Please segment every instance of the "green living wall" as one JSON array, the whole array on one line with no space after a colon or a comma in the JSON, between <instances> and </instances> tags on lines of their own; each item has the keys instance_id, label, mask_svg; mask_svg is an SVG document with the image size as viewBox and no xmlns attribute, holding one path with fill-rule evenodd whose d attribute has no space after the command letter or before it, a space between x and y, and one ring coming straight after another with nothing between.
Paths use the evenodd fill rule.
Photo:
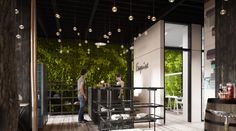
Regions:
<instances>
[{"instance_id":1,"label":"green living wall","mask_svg":"<svg viewBox=\"0 0 236 131\"><path fill-rule=\"evenodd\" d=\"M122 47L118 44L109 44L103 47L97 48L94 43L82 44L82 46L78 46L79 41L74 41L68 40L58 43L57 40L47 40L42 38L38 39L37 50L37 62L46 64L47 70L47 80L53 82L61 82L70 84L75 83L80 76L80 71L83 67L88 69L87 84L88 86L93 87L102 80L111 84L115 84L115 74L120 73L123 77L124 81L126 81L127 63L127 49ZM90 54L88 54L88 49L90 49Z\"/></svg>"},{"instance_id":2,"label":"green living wall","mask_svg":"<svg viewBox=\"0 0 236 131\"><path fill-rule=\"evenodd\" d=\"M182 96L182 62L183 64L182 57L182 51L176 50L165 50L165 82L166 94L169 95Z\"/></svg>"}]
</instances>

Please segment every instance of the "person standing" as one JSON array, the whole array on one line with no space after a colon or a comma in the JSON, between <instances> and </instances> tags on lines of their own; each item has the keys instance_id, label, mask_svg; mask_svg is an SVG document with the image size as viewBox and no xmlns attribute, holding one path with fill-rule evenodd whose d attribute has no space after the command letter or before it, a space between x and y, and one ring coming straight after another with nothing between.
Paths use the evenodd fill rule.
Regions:
<instances>
[{"instance_id":1,"label":"person standing","mask_svg":"<svg viewBox=\"0 0 236 131\"><path fill-rule=\"evenodd\" d=\"M117 73L119 74L116 74L117 86L120 86L121 89L120 90L118 98L122 100L124 99L124 81L122 79L121 74Z\"/></svg>"},{"instance_id":2,"label":"person standing","mask_svg":"<svg viewBox=\"0 0 236 131\"><path fill-rule=\"evenodd\" d=\"M88 121L84 119L84 112L85 102L87 99L87 97L85 93L85 86L86 88L85 81L87 73L87 69L82 69L80 73L80 77L77 82L78 94L78 99L80 102L80 106L78 114L78 119L79 123L86 122Z\"/></svg>"}]
</instances>

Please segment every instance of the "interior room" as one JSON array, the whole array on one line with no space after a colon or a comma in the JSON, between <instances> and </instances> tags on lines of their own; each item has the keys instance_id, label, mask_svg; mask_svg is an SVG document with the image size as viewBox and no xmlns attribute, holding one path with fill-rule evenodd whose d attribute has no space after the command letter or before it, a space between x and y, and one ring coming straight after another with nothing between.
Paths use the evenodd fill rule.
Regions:
<instances>
[{"instance_id":1,"label":"interior room","mask_svg":"<svg viewBox=\"0 0 236 131\"><path fill-rule=\"evenodd\" d=\"M236 71L235 49L236 33L236 14L236 0L230 0L65 0L1 0L0 5L0 124L0 131L130 131L236 131L236 89L235 85Z\"/></svg>"}]
</instances>

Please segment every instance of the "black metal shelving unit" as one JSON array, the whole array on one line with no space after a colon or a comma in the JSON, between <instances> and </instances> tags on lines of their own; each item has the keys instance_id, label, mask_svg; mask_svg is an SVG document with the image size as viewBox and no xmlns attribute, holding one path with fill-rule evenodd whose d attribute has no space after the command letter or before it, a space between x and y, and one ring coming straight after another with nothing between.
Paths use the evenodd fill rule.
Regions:
<instances>
[{"instance_id":1,"label":"black metal shelving unit","mask_svg":"<svg viewBox=\"0 0 236 131\"><path fill-rule=\"evenodd\" d=\"M104 131L116 129L127 129L132 128L134 127L134 123L141 123L148 122L149 124L149 128L151 128L151 122L155 123L154 124L154 131L156 130L156 121L159 120L163 120L163 124L165 124L165 109L164 94L165 92L164 87L141 87L129 88L125 88L126 91L129 91L129 97L127 97L123 100L118 100L114 99L114 91L119 90L121 89L118 87L108 87L110 88L101 89L97 89L97 100L92 102L97 105L96 106L97 109L93 109L93 112L97 114L99 118L99 129L100 131ZM134 90L147 90L149 94L148 102L143 102L135 101L134 98ZM137 119L134 115L143 108L149 109L147 114L148 114L145 118ZM116 120L112 120L111 117L114 114L129 114L129 118L124 120L121 116L121 119ZM157 90L163 90L163 96L160 96L160 98L163 97L163 104L157 104L156 101L157 95L156 97ZM163 110L163 116L158 116L156 110L156 108L162 108ZM153 97L153 101L151 101L151 92L153 92ZM106 99L104 99L104 90L106 93ZM107 110L102 112L102 108ZM153 113L151 113L151 109L154 109ZM115 96L118 93L116 92ZM125 110L125 109L129 109L130 110Z\"/></svg>"}]
</instances>

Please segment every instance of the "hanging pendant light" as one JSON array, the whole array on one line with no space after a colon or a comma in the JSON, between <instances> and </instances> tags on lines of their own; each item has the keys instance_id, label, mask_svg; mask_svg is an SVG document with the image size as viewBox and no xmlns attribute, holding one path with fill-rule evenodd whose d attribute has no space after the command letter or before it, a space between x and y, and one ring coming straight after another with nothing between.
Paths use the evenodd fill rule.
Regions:
<instances>
[{"instance_id":1,"label":"hanging pendant light","mask_svg":"<svg viewBox=\"0 0 236 131\"><path fill-rule=\"evenodd\" d=\"M153 15L151 19L154 23L156 21L155 12L155 0L153 0Z\"/></svg>"},{"instance_id":2,"label":"hanging pendant light","mask_svg":"<svg viewBox=\"0 0 236 131\"><path fill-rule=\"evenodd\" d=\"M169 0L170 3L172 3L176 0Z\"/></svg>"},{"instance_id":3,"label":"hanging pendant light","mask_svg":"<svg viewBox=\"0 0 236 131\"><path fill-rule=\"evenodd\" d=\"M56 32L56 36L60 36L60 32Z\"/></svg>"},{"instance_id":4,"label":"hanging pendant light","mask_svg":"<svg viewBox=\"0 0 236 131\"><path fill-rule=\"evenodd\" d=\"M92 28L90 28L87 30L91 33L93 31Z\"/></svg>"},{"instance_id":5,"label":"hanging pendant light","mask_svg":"<svg viewBox=\"0 0 236 131\"><path fill-rule=\"evenodd\" d=\"M60 27L58 31L61 32L62 32L62 29Z\"/></svg>"},{"instance_id":6,"label":"hanging pendant light","mask_svg":"<svg viewBox=\"0 0 236 131\"><path fill-rule=\"evenodd\" d=\"M133 21L134 17L132 15L132 0L130 0L130 13L129 18L128 16L129 21Z\"/></svg>"},{"instance_id":7,"label":"hanging pendant light","mask_svg":"<svg viewBox=\"0 0 236 131\"><path fill-rule=\"evenodd\" d=\"M19 11L16 7L15 12L16 15L19 14Z\"/></svg>"},{"instance_id":8,"label":"hanging pendant light","mask_svg":"<svg viewBox=\"0 0 236 131\"><path fill-rule=\"evenodd\" d=\"M220 15L224 15L228 12L224 9L224 6L223 8L224 2L226 0L222 0L221 6Z\"/></svg>"},{"instance_id":9,"label":"hanging pendant light","mask_svg":"<svg viewBox=\"0 0 236 131\"><path fill-rule=\"evenodd\" d=\"M111 36L112 34L111 30L110 32L109 30L108 35Z\"/></svg>"},{"instance_id":10,"label":"hanging pendant light","mask_svg":"<svg viewBox=\"0 0 236 131\"><path fill-rule=\"evenodd\" d=\"M112 13L113 11L114 13L118 11L118 10L115 4L115 0L114 0L112 9Z\"/></svg>"}]
</instances>

